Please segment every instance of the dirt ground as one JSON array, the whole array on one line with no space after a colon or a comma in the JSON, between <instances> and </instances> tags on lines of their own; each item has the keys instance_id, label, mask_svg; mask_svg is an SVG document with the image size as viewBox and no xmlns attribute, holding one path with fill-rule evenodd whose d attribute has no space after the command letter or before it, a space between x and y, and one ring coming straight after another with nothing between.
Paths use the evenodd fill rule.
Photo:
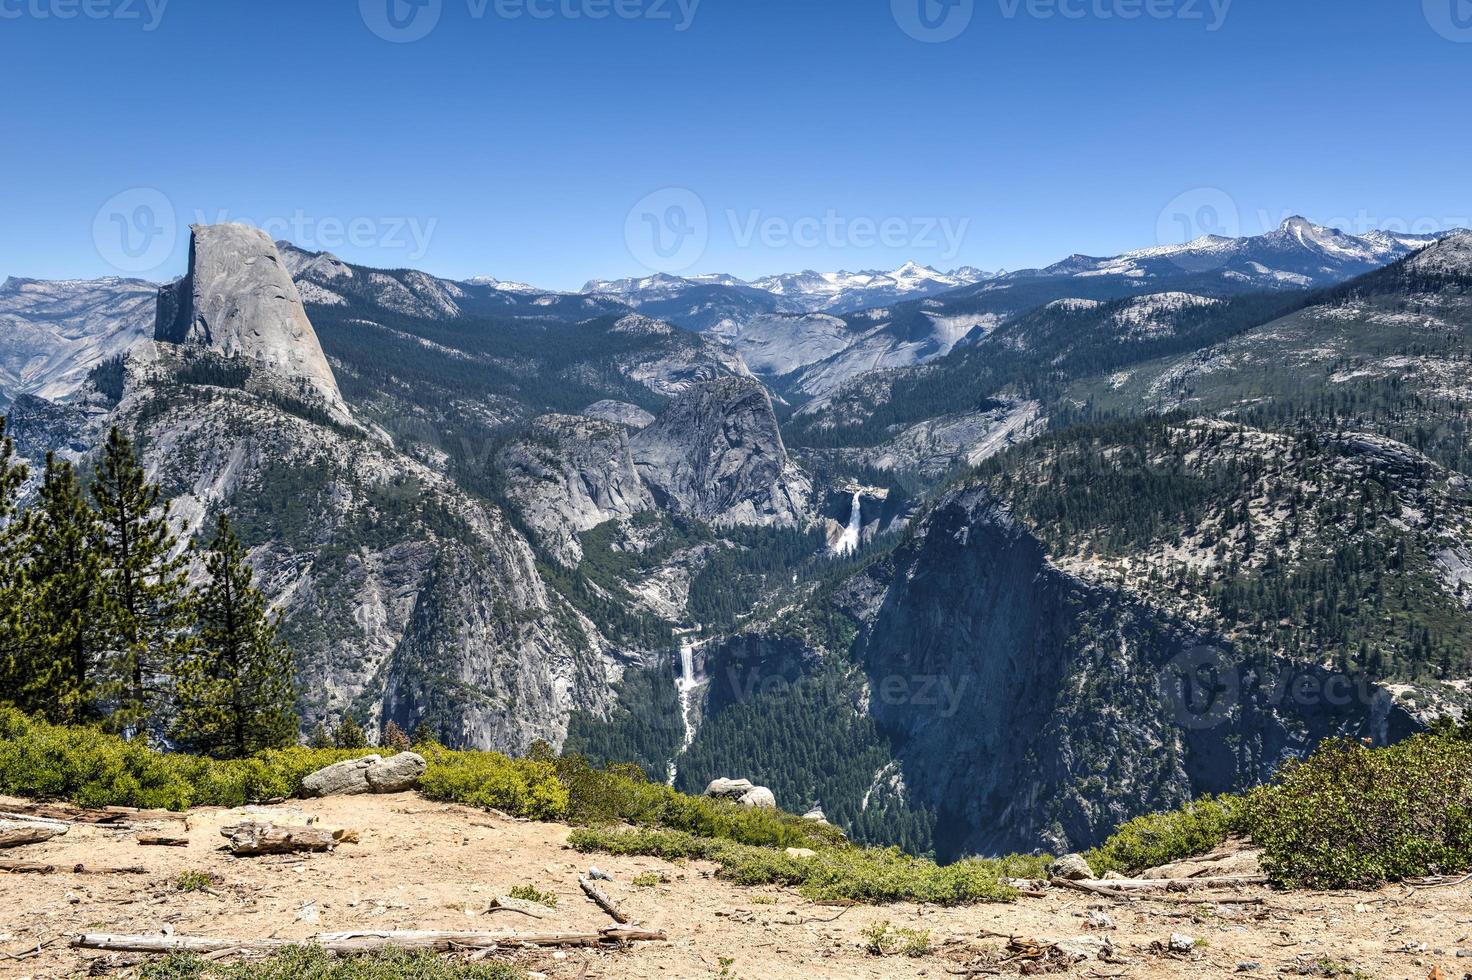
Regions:
<instances>
[{"instance_id":1,"label":"dirt ground","mask_svg":"<svg viewBox=\"0 0 1472 980\"><path fill-rule=\"evenodd\" d=\"M594 864L616 879L605 887L640 924L667 932L668 941L624 949L521 953L512 957L530 970L558 980L725 977L757 980L1017 975L1036 968L1007 937L1050 943L1068 939L1089 958L1051 967L1064 975L1097 978L1138 978L1295 975L1456 980L1472 975L1472 883L1436 888L1391 887L1376 893L1279 893L1263 888L1233 890L1262 900L1262 905L1129 903L1058 890L1011 904L945 909L907 905L845 908L813 905L787 889L737 887L715 879L709 864L580 855L566 847L567 827L526 822L404 795L299 801L273 807L193 811L185 821L134 822L124 828L79 825L49 842L9 849L0 858L55 864L54 874L0 874L0 977L129 976L143 957L72 949L69 937L84 932L304 939L318 932L417 929L469 931L594 930L613 924L580 890L576 878ZM362 841L309 857L235 858L221 850L220 826L263 815L294 824L315 816L322 825L358 829ZM874 956L865 951L864 929L885 920L899 927L928 931L935 949L923 957ZM558 895L558 906L538 922L512 912L488 912L491 900L526 882ZM185 871L207 872L216 879L209 892L181 892L173 883ZM78 862L96 867L144 866L146 875L75 874ZM188 847L139 846L139 834L187 835ZM1189 955L1161 949L1177 933L1198 941ZM631 884L644 871L667 879L651 888ZM1107 915L1114 927L1089 924L1092 911ZM0 797L0 812L20 804Z\"/></svg>"}]
</instances>

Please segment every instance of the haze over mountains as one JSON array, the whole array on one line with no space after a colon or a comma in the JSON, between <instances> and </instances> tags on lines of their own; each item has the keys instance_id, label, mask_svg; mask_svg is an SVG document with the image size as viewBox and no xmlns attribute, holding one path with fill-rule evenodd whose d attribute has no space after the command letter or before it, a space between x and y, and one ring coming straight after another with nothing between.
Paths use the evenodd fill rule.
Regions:
<instances>
[{"instance_id":1,"label":"haze over mountains","mask_svg":"<svg viewBox=\"0 0 1472 980\"><path fill-rule=\"evenodd\" d=\"M234 226L195 228L188 276L176 283L7 281L0 289L0 395L21 452L35 466L49 449L85 459L113 423L132 430L186 537L229 509L295 651L306 725L354 714L372 731L392 721L451 743L521 752L540 739L698 788L715 776L748 777L771 787L787 810L819 805L854 837L942 853L1088 845L1125 817L1258 781L1331 734L1390 741L1472 701L1472 452L1472 237L1347 236L1294 218L1266 236L1192 243L991 276L973 270L782 276L749 284L721 276L597 283L577 294L357 266ZM1240 682L1220 711L1202 719L1176 696L1201 649ZM1356 677L1354 698L1304 700L1263 679ZM687 730L674 673L684 646L696 671Z\"/></svg>"}]
</instances>

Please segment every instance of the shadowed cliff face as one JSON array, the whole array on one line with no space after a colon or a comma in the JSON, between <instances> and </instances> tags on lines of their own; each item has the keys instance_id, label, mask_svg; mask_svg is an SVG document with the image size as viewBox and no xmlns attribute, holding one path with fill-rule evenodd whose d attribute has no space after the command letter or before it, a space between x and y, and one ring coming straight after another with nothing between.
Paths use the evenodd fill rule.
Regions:
<instances>
[{"instance_id":1,"label":"shadowed cliff face","mask_svg":"<svg viewBox=\"0 0 1472 980\"><path fill-rule=\"evenodd\" d=\"M863 625L856 652L869 676L872 713L892 740L911 801L933 805L939 816L935 843L943 857L1014 850L1079 848L1099 842L1122 820L1187 802L1202 793L1239 789L1264 780L1282 763L1336 734L1393 739L1413 726L1376 688L1305 665L1238 665L1229 646L1212 641L1121 594L1091 586L1052 567L1037 540L985 490L973 488L951 492L918 526L910 543L848 584L839 600Z\"/></svg>"}]
</instances>

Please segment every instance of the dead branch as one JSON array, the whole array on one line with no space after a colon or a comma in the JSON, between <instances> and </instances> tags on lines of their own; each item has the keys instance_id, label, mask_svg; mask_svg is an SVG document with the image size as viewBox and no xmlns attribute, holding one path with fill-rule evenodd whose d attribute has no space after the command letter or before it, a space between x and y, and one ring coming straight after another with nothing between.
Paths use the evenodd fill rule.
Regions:
<instances>
[{"instance_id":1,"label":"dead branch","mask_svg":"<svg viewBox=\"0 0 1472 980\"><path fill-rule=\"evenodd\" d=\"M644 941L667 941L665 932L612 927L594 932L572 933L502 933L407 931L325 933L306 940L217 938L155 935L139 936L100 934L84 934L72 940L73 947L130 953L164 954L178 952L206 954L229 950L267 952L294 945L314 944L329 952L343 954L362 953L390 949L449 951L460 949L535 947L597 947Z\"/></svg>"},{"instance_id":2,"label":"dead branch","mask_svg":"<svg viewBox=\"0 0 1472 980\"><path fill-rule=\"evenodd\" d=\"M631 920L611 898L598 886L586 877L580 876L578 880L581 888L589 898L597 904L619 924L626 924Z\"/></svg>"}]
</instances>

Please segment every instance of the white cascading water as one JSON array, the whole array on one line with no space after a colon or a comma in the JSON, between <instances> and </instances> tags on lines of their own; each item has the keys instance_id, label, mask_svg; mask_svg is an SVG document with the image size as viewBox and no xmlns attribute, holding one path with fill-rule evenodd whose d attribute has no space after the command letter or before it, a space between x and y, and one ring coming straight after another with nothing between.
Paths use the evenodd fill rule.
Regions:
<instances>
[{"instance_id":1,"label":"white cascading water","mask_svg":"<svg viewBox=\"0 0 1472 980\"><path fill-rule=\"evenodd\" d=\"M859 549L862 529L861 502L861 492L855 492L853 497L850 521L842 536L834 546L835 555L844 556L855 553Z\"/></svg>"},{"instance_id":2,"label":"white cascading water","mask_svg":"<svg viewBox=\"0 0 1472 980\"><path fill-rule=\"evenodd\" d=\"M684 731L683 747L687 750L693 742L695 733L692 717L692 708L694 701L694 692L698 682L695 676L694 659L695 644L684 642L681 647L680 653L681 665L681 675L676 682ZM673 786L677 773L676 763L672 760L669 769L669 784Z\"/></svg>"}]
</instances>

